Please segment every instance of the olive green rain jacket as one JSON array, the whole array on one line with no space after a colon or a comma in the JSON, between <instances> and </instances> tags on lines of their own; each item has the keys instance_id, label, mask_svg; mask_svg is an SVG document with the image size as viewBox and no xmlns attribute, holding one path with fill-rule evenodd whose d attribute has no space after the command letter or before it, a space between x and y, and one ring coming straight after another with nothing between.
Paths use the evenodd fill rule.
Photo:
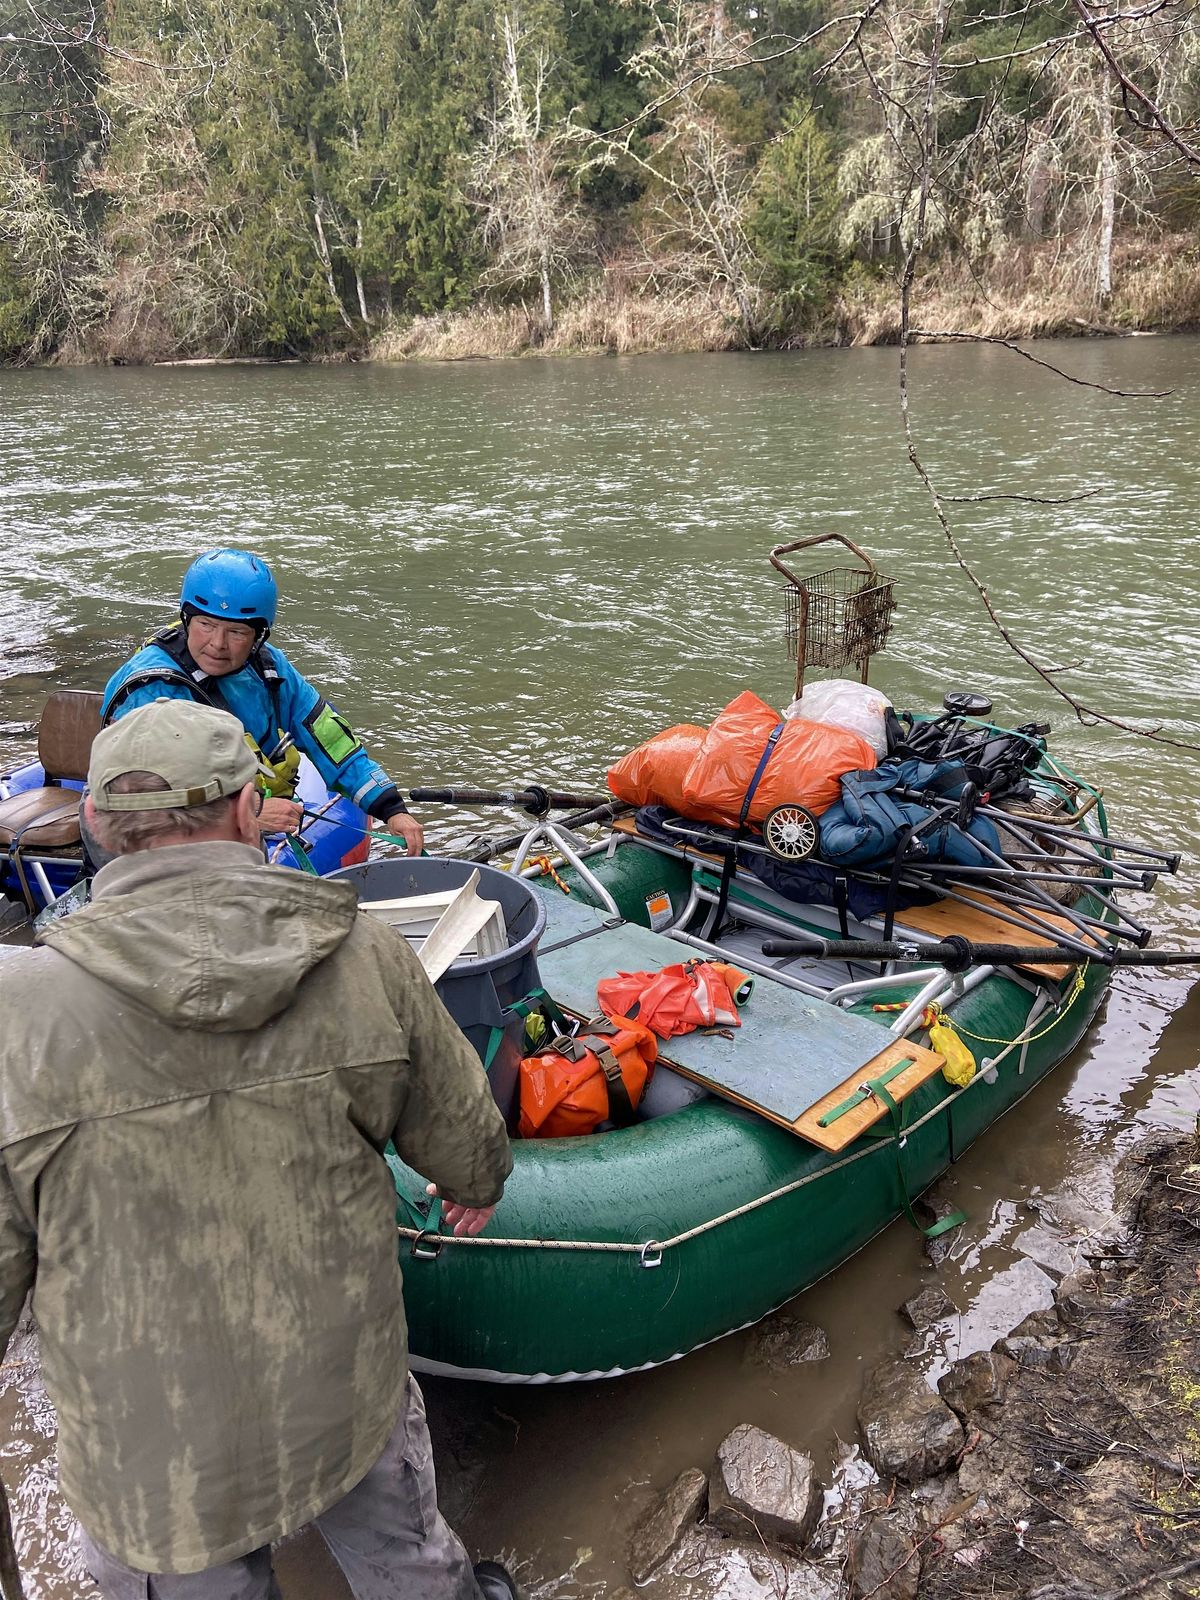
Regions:
<instances>
[{"instance_id":1,"label":"olive green rain jacket","mask_svg":"<svg viewBox=\"0 0 1200 1600\"><path fill-rule=\"evenodd\" d=\"M36 1274L34 1301L47 1389L58 1411L60 1484L92 1538L129 1566L190 1573L231 1559L305 1524L356 1484L380 1455L399 1412L408 1368L392 1181L382 1153L390 1137L403 1158L462 1205L493 1204L512 1165L506 1133L479 1063L401 937L357 910L351 887L265 866L258 851L236 843L193 843L121 857L96 875L94 904L52 926L40 948L0 960L0 1332L6 1343Z\"/></svg>"}]
</instances>

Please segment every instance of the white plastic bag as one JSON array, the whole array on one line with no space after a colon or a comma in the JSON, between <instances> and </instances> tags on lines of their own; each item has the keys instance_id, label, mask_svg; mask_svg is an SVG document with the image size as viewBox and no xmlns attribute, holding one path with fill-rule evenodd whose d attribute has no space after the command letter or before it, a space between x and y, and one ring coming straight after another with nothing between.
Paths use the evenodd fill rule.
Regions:
<instances>
[{"instance_id":1,"label":"white plastic bag","mask_svg":"<svg viewBox=\"0 0 1200 1600\"><path fill-rule=\"evenodd\" d=\"M838 679L830 679L810 684L784 712L785 719L801 719L845 728L862 736L872 746L878 758L883 759L887 753L885 713L892 703L880 690L857 681Z\"/></svg>"}]
</instances>

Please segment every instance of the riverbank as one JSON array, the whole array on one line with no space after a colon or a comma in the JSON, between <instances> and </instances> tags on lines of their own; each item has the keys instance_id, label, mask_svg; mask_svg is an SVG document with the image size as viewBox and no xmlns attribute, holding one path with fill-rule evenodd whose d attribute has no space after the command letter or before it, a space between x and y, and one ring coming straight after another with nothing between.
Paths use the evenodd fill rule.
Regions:
<instances>
[{"instance_id":1,"label":"riverbank","mask_svg":"<svg viewBox=\"0 0 1200 1600\"><path fill-rule=\"evenodd\" d=\"M857 1415L865 1460L850 1456L823 1503L812 1460L759 1428L739 1427L722 1444L711 1468L685 1471L649 1509L629 1545L630 1574L650 1600L709 1600L721 1596L787 1595L808 1600L965 1600L973 1595L1015 1600L1108 1600L1136 1594L1196 1595L1200 1570L1200 1265L1200 1135L1153 1134L1124 1158L1117 1172L1117 1206L1126 1231L1093 1241L1055 1287L1053 1306L1030 1315L992 1348L954 1362L931 1391L915 1352L870 1374ZM777 1338L763 1325L767 1343L786 1360L822 1359L808 1329L789 1327L784 1313ZM942 1292L932 1286L905 1309L918 1327Z\"/></svg>"},{"instance_id":2,"label":"riverbank","mask_svg":"<svg viewBox=\"0 0 1200 1600\"><path fill-rule=\"evenodd\" d=\"M369 331L358 325L332 339L277 354L260 349L183 344L154 312L131 320L119 308L63 341L41 364L64 366L184 366L498 359L529 355L721 353L739 351L866 347L896 344L901 321L895 264L857 263L845 270L820 296L797 304L764 288L759 294L753 327L748 328L732 294L717 285L693 291L659 289L615 266L602 270L556 305L553 327L548 332L539 303L478 301L462 310L394 321ZM914 283L911 325L931 333L994 339L1111 336L1188 331L1200 328L1200 245L1191 233L1152 239L1133 234L1113 244L1113 293L1098 300L1092 267L1078 239L1010 246L982 264L955 257L927 264Z\"/></svg>"},{"instance_id":3,"label":"riverbank","mask_svg":"<svg viewBox=\"0 0 1200 1600\"><path fill-rule=\"evenodd\" d=\"M826 302L786 312L782 306L764 305L761 330L748 336L730 294L648 295L621 277L609 274L583 295L562 305L548 334L539 310L523 305L480 305L387 328L370 340L366 355L380 361L504 358L528 354L592 354L713 353L737 350L856 347L896 343L900 331L898 288L890 274L863 269L850 272ZM1014 247L983 269L961 261L926 269L914 286L912 325L925 330L1012 339L1175 332L1200 326L1200 250L1193 234L1154 241L1128 238L1114 251L1114 292L1099 305L1087 272L1064 265L1062 244Z\"/></svg>"}]
</instances>

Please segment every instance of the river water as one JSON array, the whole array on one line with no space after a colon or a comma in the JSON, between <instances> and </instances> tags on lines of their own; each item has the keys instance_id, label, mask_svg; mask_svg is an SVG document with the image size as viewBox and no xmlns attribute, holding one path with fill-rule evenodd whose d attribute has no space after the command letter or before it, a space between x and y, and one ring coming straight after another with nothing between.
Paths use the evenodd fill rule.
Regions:
<instances>
[{"instance_id":1,"label":"river water","mask_svg":"<svg viewBox=\"0 0 1200 1600\"><path fill-rule=\"evenodd\" d=\"M864 545L898 586L896 634L871 674L900 706L934 707L949 686L988 692L1001 722L1050 721L1056 753L1103 786L1117 832L1184 852L1184 869L1142 904L1166 943L1195 942L1200 900L1200 755L1111 727L1087 727L1006 648L956 567L903 451L894 350L746 356L530 360L491 364L0 372L0 768L33 748L27 729L53 685L99 686L136 641L169 617L182 568L201 547L246 544L269 557L285 594L276 638L350 718L399 782L598 787L611 756L675 720L705 720L746 685L778 704L790 697L779 585L765 558L772 544L833 531ZM1077 377L1140 394L1126 399L1063 381L1002 348L938 347L913 353L913 415L920 452L943 494L994 497L948 506L961 545L1017 639L1046 664L1076 663L1065 681L1086 704L1200 743L1200 455L1200 340L1152 338L1033 346ZM447 1510L480 1553L509 1552L539 1594L599 1595L622 1581L623 1540L648 1492L687 1465L706 1465L729 1427L754 1420L829 1464L848 1437L863 1371L912 1337L892 1308L932 1278L914 1234L899 1223L800 1303L830 1335L831 1359L781 1376L754 1366L743 1334L655 1373L563 1391L428 1384ZM1187 1126L1200 1108L1200 1011L1186 976L1121 976L1083 1048L956 1167L951 1187L970 1215L936 1276L957 1308L927 1339L927 1370L992 1340L1048 1297L1065 1249L1108 1227L1112 1157L1149 1125ZM54 1423L23 1352L7 1362L4 1456L32 1593L60 1598L81 1592L49 1466ZM280 1557L289 1597L339 1595L310 1546ZM431 838L445 846L482 826L483 815L427 809Z\"/></svg>"}]
</instances>

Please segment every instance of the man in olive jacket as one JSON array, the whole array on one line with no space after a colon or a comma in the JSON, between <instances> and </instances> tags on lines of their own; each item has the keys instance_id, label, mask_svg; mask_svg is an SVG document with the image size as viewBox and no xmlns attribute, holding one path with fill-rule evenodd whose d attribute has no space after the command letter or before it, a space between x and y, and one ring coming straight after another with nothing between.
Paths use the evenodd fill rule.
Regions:
<instances>
[{"instance_id":1,"label":"man in olive jacket","mask_svg":"<svg viewBox=\"0 0 1200 1600\"><path fill-rule=\"evenodd\" d=\"M255 764L236 719L209 707L164 700L134 712L96 737L90 769L90 821L119 856L95 876L93 904L51 926L40 949L13 953L0 966L0 1347L7 1343L31 1287L47 1388L58 1412L60 1487L82 1526L85 1557L108 1600L265 1600L274 1593L269 1542L314 1521L360 1600L479 1600L465 1550L437 1512L425 1410L408 1367L388 1141L444 1195L446 1221L462 1233L485 1227L512 1165L507 1136L478 1060L444 1009L403 938L357 910L353 888L264 864L256 822Z\"/></svg>"}]
</instances>

